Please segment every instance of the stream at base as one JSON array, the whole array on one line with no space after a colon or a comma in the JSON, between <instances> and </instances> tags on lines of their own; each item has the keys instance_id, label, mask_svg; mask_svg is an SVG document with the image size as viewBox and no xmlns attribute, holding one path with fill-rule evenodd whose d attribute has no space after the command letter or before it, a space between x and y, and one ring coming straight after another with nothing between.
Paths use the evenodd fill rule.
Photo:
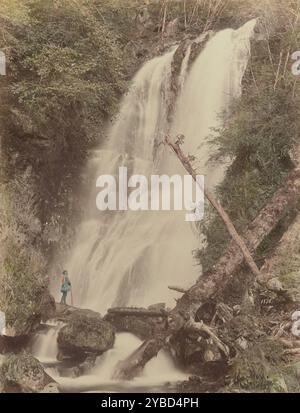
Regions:
<instances>
[{"instance_id":1,"label":"stream at base","mask_svg":"<svg viewBox=\"0 0 300 413\"><path fill-rule=\"evenodd\" d=\"M118 363L123 360L139 347L142 341L130 333L120 333L116 334L116 340L113 348L97 358L94 367L87 373L78 377L72 377L70 368L66 367L63 362L57 361L58 348L57 343L57 337L59 330L63 324L58 324L53 323L45 325L45 330L36 336L32 346L32 353L44 366L47 373L58 383L61 392L151 392L170 392L175 391L176 384L181 381L186 380L188 376L176 368L171 356L163 350L158 353L157 357L151 360L146 366L142 374L132 381L121 381L112 379L113 374Z\"/></svg>"}]
</instances>

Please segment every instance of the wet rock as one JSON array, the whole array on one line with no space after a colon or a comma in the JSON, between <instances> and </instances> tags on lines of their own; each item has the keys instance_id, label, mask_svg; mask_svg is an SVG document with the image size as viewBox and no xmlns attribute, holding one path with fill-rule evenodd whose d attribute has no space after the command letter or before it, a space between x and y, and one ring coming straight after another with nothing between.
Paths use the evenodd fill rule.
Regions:
<instances>
[{"instance_id":1,"label":"wet rock","mask_svg":"<svg viewBox=\"0 0 300 413\"><path fill-rule=\"evenodd\" d=\"M84 358L82 362L73 363L69 360L65 361L65 359L59 360L64 362L57 366L57 370L60 376L72 378L75 378L84 375L88 374L93 367L95 366L95 362L97 357L96 355L90 355L85 358ZM63 354L59 354L58 359L59 359L64 356Z\"/></svg>"},{"instance_id":2,"label":"wet rock","mask_svg":"<svg viewBox=\"0 0 300 413\"><path fill-rule=\"evenodd\" d=\"M111 324L103 320L100 314L92 311L84 310L76 310L70 312L69 316L65 316L64 320L66 324L59 332L57 341L60 352L59 359L70 358L82 361L82 362L90 355L100 355L114 346L115 334L115 329Z\"/></svg>"},{"instance_id":3,"label":"wet rock","mask_svg":"<svg viewBox=\"0 0 300 413\"><path fill-rule=\"evenodd\" d=\"M104 318L114 326L117 332L128 332L133 334L142 340L146 340L154 337L166 330L167 319L165 316L165 304L155 304L147 308L131 309L137 313L123 312L121 308L119 312L114 312L112 308Z\"/></svg>"},{"instance_id":4,"label":"wet rock","mask_svg":"<svg viewBox=\"0 0 300 413\"><path fill-rule=\"evenodd\" d=\"M18 392L32 393L33 392L41 392L51 383L55 386L55 381L45 372L40 362L34 358L31 354L24 352L17 354L11 354L2 358L2 363L0 367L1 387L1 391L5 393Z\"/></svg>"},{"instance_id":5,"label":"wet rock","mask_svg":"<svg viewBox=\"0 0 300 413\"><path fill-rule=\"evenodd\" d=\"M66 322L67 322L78 319L82 317L102 319L101 314L88 309L84 309L78 308L72 306L56 303L55 310L55 315L51 318L57 321Z\"/></svg>"}]
</instances>

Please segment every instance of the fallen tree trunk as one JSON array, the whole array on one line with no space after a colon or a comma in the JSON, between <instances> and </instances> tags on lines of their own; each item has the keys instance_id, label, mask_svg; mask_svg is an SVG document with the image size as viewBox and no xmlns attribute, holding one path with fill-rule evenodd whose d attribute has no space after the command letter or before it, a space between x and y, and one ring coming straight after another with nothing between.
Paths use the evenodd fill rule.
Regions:
<instances>
[{"instance_id":1,"label":"fallen tree trunk","mask_svg":"<svg viewBox=\"0 0 300 413\"><path fill-rule=\"evenodd\" d=\"M275 227L283 216L287 206L295 206L300 196L300 168L298 165L289 175L281 187L277 190L268 204L263 208L255 219L249 225L243 236L251 253L255 251L264 239ZM238 246L232 241L229 245L225 253L219 260L211 272L205 275L185 294L179 299L175 308L172 312L189 313L195 303L198 307L202 302L211 298L223 289L232 278L244 262L244 257ZM258 281L265 281L258 277Z\"/></svg>"},{"instance_id":2,"label":"fallen tree trunk","mask_svg":"<svg viewBox=\"0 0 300 413\"><path fill-rule=\"evenodd\" d=\"M143 369L147 362L157 355L157 354L163 346L165 337L158 337L158 338L147 340L124 361L119 362L113 375L113 379L128 380L132 379L142 372Z\"/></svg>"},{"instance_id":3,"label":"fallen tree trunk","mask_svg":"<svg viewBox=\"0 0 300 413\"><path fill-rule=\"evenodd\" d=\"M107 313L110 314L117 314L123 316L132 316L151 317L167 317L168 313L167 311L162 309L160 310L149 310L142 308L118 307L120 308L113 308L108 310Z\"/></svg>"},{"instance_id":4,"label":"fallen tree trunk","mask_svg":"<svg viewBox=\"0 0 300 413\"><path fill-rule=\"evenodd\" d=\"M244 262L244 256L241 250L234 240L229 245L225 253L219 260L211 272L201 277L199 281L178 299L177 304L171 312L168 324L169 328L164 337L157 338L151 346L146 342L140 348L140 353L135 352L128 359L123 362L127 372L129 364L125 362L130 360L130 364L134 366L134 370L138 371L138 365L144 358L140 356L144 349L147 361L156 356L165 339L173 332L183 327L185 323L194 317L196 312L203 302L207 301L223 289L233 277ZM288 206L295 206L300 197L300 146L295 150L297 162L295 168L291 171L282 185L275 193L269 202L249 225L243 236L248 249L252 253L256 250L266 236L273 230L280 220ZM130 377L135 377L133 372Z\"/></svg>"},{"instance_id":5,"label":"fallen tree trunk","mask_svg":"<svg viewBox=\"0 0 300 413\"><path fill-rule=\"evenodd\" d=\"M230 219L227 213L221 205L220 203L216 201L210 192L204 187L200 189L202 189L205 196L211 204L215 209L223 221L230 235L241 251L244 257L244 258L252 272L257 276L259 276L259 270L251 255L251 254L244 240L240 236L236 230L234 225ZM170 146L179 159L186 170L193 178L198 185L197 178L197 173L193 168L188 158L183 153L179 145L170 141L170 140L167 136L165 139L166 144Z\"/></svg>"},{"instance_id":6,"label":"fallen tree trunk","mask_svg":"<svg viewBox=\"0 0 300 413\"><path fill-rule=\"evenodd\" d=\"M277 246L270 256L266 259L261 269L261 274L259 279L261 283L266 284L276 276L278 275L278 271L280 263L284 260L288 253L297 253L296 249L297 249L299 244L300 238L300 213L292 223L286 232L285 232Z\"/></svg>"}]
</instances>

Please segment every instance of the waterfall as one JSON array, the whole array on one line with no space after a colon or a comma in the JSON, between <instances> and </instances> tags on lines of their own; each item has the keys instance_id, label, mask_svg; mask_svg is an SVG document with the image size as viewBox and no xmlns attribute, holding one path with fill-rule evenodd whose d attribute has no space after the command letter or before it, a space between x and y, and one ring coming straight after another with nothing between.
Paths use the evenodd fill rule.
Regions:
<instances>
[{"instance_id":1,"label":"waterfall","mask_svg":"<svg viewBox=\"0 0 300 413\"><path fill-rule=\"evenodd\" d=\"M48 322L47 324L43 324L46 330L41 332L36 335L32 344L32 353L41 363L48 364L56 364L57 362L58 348L57 339L59 331L62 327L64 323L56 322Z\"/></svg>"},{"instance_id":2,"label":"waterfall","mask_svg":"<svg viewBox=\"0 0 300 413\"><path fill-rule=\"evenodd\" d=\"M238 30L227 29L216 34L209 41L188 72L189 49L181 71L182 89L176 105L174 120L170 126L167 119L171 82L171 66L175 49L146 63L134 78L128 94L124 97L119 114L111 130L107 144L94 153L88 168L91 185L95 187L96 178L102 174L116 175L120 166L127 166L129 174L142 174L146 176L153 174L184 174L183 168L169 149L160 144L168 130L173 138L182 133L185 137L183 152L196 155L197 160L194 165L198 173L206 176L206 185L212 189L223 177L225 165L213 165L209 163L210 149L207 139L213 129L222 125L220 114L227 110L231 101L241 94L241 81L249 58L250 40L256 23L254 19ZM168 289L168 285L178 285L187 289L199 276L202 269L194 262L192 251L200 245L199 237L191 224L185 221L183 212L133 212L129 211L115 212L98 212L95 205L96 187L86 201L86 213L73 249L65 265L72 279L75 305L87 307L102 312L113 306L129 305L144 306L163 301L174 307L176 294Z\"/></svg>"}]
</instances>

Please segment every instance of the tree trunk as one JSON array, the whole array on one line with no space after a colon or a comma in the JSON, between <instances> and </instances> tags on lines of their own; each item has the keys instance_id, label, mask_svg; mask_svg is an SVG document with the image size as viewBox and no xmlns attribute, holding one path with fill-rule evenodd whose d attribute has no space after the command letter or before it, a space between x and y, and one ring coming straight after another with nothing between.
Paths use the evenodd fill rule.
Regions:
<instances>
[{"instance_id":1,"label":"tree trunk","mask_svg":"<svg viewBox=\"0 0 300 413\"><path fill-rule=\"evenodd\" d=\"M243 237L246 241L250 253L254 253L263 240L276 226L284 214L287 207L296 206L300 196L300 163L297 161L300 160L300 145L296 150L296 155L297 163L281 186L273 196L268 204L262 209L258 215L248 226L247 230L244 232ZM233 240L229 245L225 253L219 260L210 273L203 275L199 281L185 294L179 299L175 308L171 313L189 313L193 305L197 307L205 300L207 300L223 289L232 278L244 262L244 257L240 249ZM259 273L258 281L261 281ZM187 320L190 315L186 314Z\"/></svg>"},{"instance_id":2,"label":"tree trunk","mask_svg":"<svg viewBox=\"0 0 300 413\"><path fill-rule=\"evenodd\" d=\"M124 316L132 316L151 317L167 317L168 312L165 310L151 310L143 308L125 307L116 307L118 308L113 308L108 310L107 313L110 314L116 314Z\"/></svg>"},{"instance_id":3,"label":"tree trunk","mask_svg":"<svg viewBox=\"0 0 300 413\"><path fill-rule=\"evenodd\" d=\"M242 264L244 260L244 256L240 248L234 240L229 245L225 253L219 260L212 271L205 275L178 300L176 306L171 312L169 322L169 328L164 337L160 337L156 339L151 344L147 341L134 353L126 360L121 364L125 368L126 373L130 372L130 366L134 367L130 375L132 379L139 370L138 365L142 368L152 357L156 356L159 350L163 345L165 340L171 333L183 327L194 315L201 304L205 301L211 298L225 287L235 274ZM287 206L295 206L300 196L300 145L296 148L295 155L295 168L289 174L286 180L273 196L268 204L262 209L258 215L249 225L243 237L246 241L248 250L253 253L264 239L275 227L284 214ZM145 352L148 357L142 357Z\"/></svg>"},{"instance_id":4,"label":"tree trunk","mask_svg":"<svg viewBox=\"0 0 300 413\"><path fill-rule=\"evenodd\" d=\"M239 235L234 226L228 215L220 203L216 201L210 192L204 187L200 189L203 191L206 197L217 212L223 221L230 235L240 249L243 255L246 262L255 276L259 276L260 273L258 268L251 255L251 254L244 241ZM179 159L186 170L193 178L197 183L197 173L193 168L189 160L183 153L179 145L170 141L169 137L166 137L165 141L173 150Z\"/></svg>"},{"instance_id":5,"label":"tree trunk","mask_svg":"<svg viewBox=\"0 0 300 413\"><path fill-rule=\"evenodd\" d=\"M157 355L157 354L164 345L164 337L158 337L154 339L147 340L125 360L119 362L113 376L114 379L127 380L133 379L135 377L140 374L147 362Z\"/></svg>"},{"instance_id":6,"label":"tree trunk","mask_svg":"<svg viewBox=\"0 0 300 413\"><path fill-rule=\"evenodd\" d=\"M268 282L278 275L281 262L285 260L288 254L297 254L297 250L300 240L300 214L298 214L295 219L291 224L288 229L284 234L275 249L266 259L261 269L261 274L259 280L260 284L268 284Z\"/></svg>"}]
</instances>

